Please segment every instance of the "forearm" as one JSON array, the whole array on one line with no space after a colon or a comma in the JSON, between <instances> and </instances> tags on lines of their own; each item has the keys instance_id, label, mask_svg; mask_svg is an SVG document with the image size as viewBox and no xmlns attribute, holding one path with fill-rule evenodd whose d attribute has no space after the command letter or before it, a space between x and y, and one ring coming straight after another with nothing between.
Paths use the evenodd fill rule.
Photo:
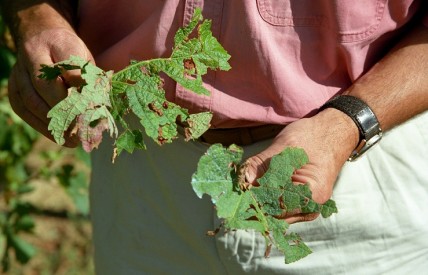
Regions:
<instances>
[{"instance_id":1,"label":"forearm","mask_svg":"<svg viewBox=\"0 0 428 275\"><path fill-rule=\"evenodd\" d=\"M1 2L3 13L5 20L9 26L16 43L19 45L21 41L24 41L46 29L61 28L72 30L76 20L77 0L3 0Z\"/></svg>"},{"instance_id":2,"label":"forearm","mask_svg":"<svg viewBox=\"0 0 428 275\"><path fill-rule=\"evenodd\" d=\"M381 127L384 131L389 129L428 109L428 27L420 26L415 29L411 32L387 55L353 85L345 94L353 95L363 100L371 107L378 118Z\"/></svg>"},{"instance_id":3,"label":"forearm","mask_svg":"<svg viewBox=\"0 0 428 275\"><path fill-rule=\"evenodd\" d=\"M344 93L361 99L369 105L378 118L382 130L386 131L402 123L416 115L428 110L428 28L420 25L410 32L383 58L349 88ZM328 107L315 116L319 124L324 125L325 133L329 135L328 139L333 140L331 151L338 163L343 163L357 146L361 137L357 125L345 113Z\"/></svg>"}]
</instances>

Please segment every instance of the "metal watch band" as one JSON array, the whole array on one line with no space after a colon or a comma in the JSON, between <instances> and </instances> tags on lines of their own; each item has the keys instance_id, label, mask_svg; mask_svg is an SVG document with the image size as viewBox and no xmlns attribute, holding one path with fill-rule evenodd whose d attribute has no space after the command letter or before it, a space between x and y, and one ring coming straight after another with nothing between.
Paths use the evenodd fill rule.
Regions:
<instances>
[{"instance_id":1,"label":"metal watch band","mask_svg":"<svg viewBox=\"0 0 428 275\"><path fill-rule=\"evenodd\" d=\"M359 129L360 137L360 142L351 155L348 160L353 161L359 158L364 153L381 139L382 133L378 119L370 107L363 101L353 96L347 95L340 95L331 99L320 108L320 111L327 108L334 108L340 110L351 118Z\"/></svg>"}]
</instances>

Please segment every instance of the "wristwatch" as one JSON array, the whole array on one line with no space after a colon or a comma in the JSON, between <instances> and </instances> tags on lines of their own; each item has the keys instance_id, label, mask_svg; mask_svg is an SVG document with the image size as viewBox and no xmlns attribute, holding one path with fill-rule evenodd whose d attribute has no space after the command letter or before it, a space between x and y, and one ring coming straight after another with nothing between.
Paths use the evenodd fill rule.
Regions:
<instances>
[{"instance_id":1,"label":"wristwatch","mask_svg":"<svg viewBox=\"0 0 428 275\"><path fill-rule=\"evenodd\" d=\"M360 137L359 143L348 159L348 161L355 161L374 145L382 139L382 131L378 119L370 107L363 101L353 96L347 95L339 95L326 102L320 109L320 111L327 108L334 108L340 110L351 118L359 129Z\"/></svg>"}]
</instances>

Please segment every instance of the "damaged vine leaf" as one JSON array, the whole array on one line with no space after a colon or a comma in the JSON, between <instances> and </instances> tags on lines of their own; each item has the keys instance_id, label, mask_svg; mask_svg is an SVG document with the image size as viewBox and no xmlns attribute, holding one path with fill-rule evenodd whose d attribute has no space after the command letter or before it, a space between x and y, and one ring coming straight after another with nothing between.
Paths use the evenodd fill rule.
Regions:
<instances>
[{"instance_id":1,"label":"damaged vine leaf","mask_svg":"<svg viewBox=\"0 0 428 275\"><path fill-rule=\"evenodd\" d=\"M253 186L245 190L239 189L239 167L242 159L243 151L240 147L233 145L228 148L215 144L210 147L206 153L199 161L197 170L192 178L192 185L195 192L200 199L205 194L209 195L216 208L218 217L223 219L223 225L226 230L251 229L260 233L266 238L266 254L269 254L270 247L274 246L285 255L285 263L294 262L310 254L311 250L304 244L299 235L295 233L285 234L289 226L284 220L274 218L286 211L292 212L298 209L303 213L320 213L324 217L328 217L332 214L337 212L335 202L330 200L323 204L316 203L312 198L312 193L307 185L297 185L293 184L291 177L295 170L300 168L308 162L307 156L303 149L297 148L287 148L282 152L271 159L268 171L258 180L260 186Z\"/></svg>"},{"instance_id":2,"label":"damaged vine leaf","mask_svg":"<svg viewBox=\"0 0 428 275\"><path fill-rule=\"evenodd\" d=\"M48 114L48 118L51 118L48 128L57 143L62 145L65 141L64 134L69 128L72 123L75 122L75 128L71 131L78 134L81 139L85 150L89 151L98 145L101 135L97 133L96 129L100 129L91 124L98 121L102 122L107 121L108 129L111 136L117 135L117 128L114 119L108 110L111 106L109 96L112 72L105 72L94 65L78 57L72 56L70 59L53 65L52 67L46 66L42 66L41 70L42 74L38 77L49 80L54 79L59 76L65 71L79 69L85 84L80 87L70 87L68 91L68 96L52 108ZM107 127L101 127L102 131ZM80 117L77 122L75 120Z\"/></svg>"},{"instance_id":3,"label":"damaged vine leaf","mask_svg":"<svg viewBox=\"0 0 428 275\"><path fill-rule=\"evenodd\" d=\"M212 114L208 112L189 114L188 110L167 100L163 86L164 80L159 76L163 73L188 90L203 96L208 96L209 92L203 85L202 76L206 74L209 70L230 70L229 62L230 56L212 34L211 29L211 21L203 19L200 9L196 9L190 23L177 31L174 40L174 46L170 57L139 61L131 61L130 65L116 73L104 71L93 64L75 56L51 66L42 65L40 77L47 80L53 80L70 70L80 70L84 83L79 86L69 88L67 97L51 109L47 116L52 119L49 124L49 128L56 142L62 145L65 141L64 134L74 124L71 134L77 134L82 143L85 150L89 152L98 146L102 139L102 132L107 131L115 140L114 158L124 150L131 153L136 149L144 149L143 133L140 126L133 128L125 117L132 116L137 117L147 136L159 144L169 143L178 136L177 121L185 126L186 140L196 139L209 128ZM122 130L120 134L118 128Z\"/></svg>"}]
</instances>

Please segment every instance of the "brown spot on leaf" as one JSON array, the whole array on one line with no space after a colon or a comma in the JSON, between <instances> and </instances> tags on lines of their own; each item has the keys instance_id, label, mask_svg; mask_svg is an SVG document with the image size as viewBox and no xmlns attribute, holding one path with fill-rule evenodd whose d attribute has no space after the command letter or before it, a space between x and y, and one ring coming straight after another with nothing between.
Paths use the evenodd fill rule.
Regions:
<instances>
[{"instance_id":1,"label":"brown spot on leaf","mask_svg":"<svg viewBox=\"0 0 428 275\"><path fill-rule=\"evenodd\" d=\"M270 245L267 245L264 255L265 258L269 258L271 252L272 244L268 244Z\"/></svg>"},{"instance_id":2,"label":"brown spot on leaf","mask_svg":"<svg viewBox=\"0 0 428 275\"><path fill-rule=\"evenodd\" d=\"M185 130L184 131L185 141L189 141L193 138L192 137L191 129L187 127L183 129Z\"/></svg>"},{"instance_id":3,"label":"brown spot on leaf","mask_svg":"<svg viewBox=\"0 0 428 275\"><path fill-rule=\"evenodd\" d=\"M162 116L163 115L163 111L159 108L152 102L148 104L148 108L152 111L156 113L158 116Z\"/></svg>"},{"instance_id":4,"label":"brown spot on leaf","mask_svg":"<svg viewBox=\"0 0 428 275\"><path fill-rule=\"evenodd\" d=\"M249 169L252 167L251 163L247 160L240 166L237 175L238 173L238 183L240 187L240 189L244 191L249 189L253 186L257 186L260 185L256 182L250 183L247 178L247 169Z\"/></svg>"},{"instance_id":5,"label":"brown spot on leaf","mask_svg":"<svg viewBox=\"0 0 428 275\"><path fill-rule=\"evenodd\" d=\"M96 121L91 122L90 125L85 124L84 115L80 115L78 118L76 127L79 138L81 140L83 149L87 152L91 152L94 149L98 147L102 140L102 134L104 131L109 129L108 121L104 118Z\"/></svg>"},{"instance_id":6,"label":"brown spot on leaf","mask_svg":"<svg viewBox=\"0 0 428 275\"><path fill-rule=\"evenodd\" d=\"M160 77L159 80L158 87L159 89L163 89L165 82L164 78Z\"/></svg>"},{"instance_id":7,"label":"brown spot on leaf","mask_svg":"<svg viewBox=\"0 0 428 275\"><path fill-rule=\"evenodd\" d=\"M167 142L167 139L161 136L158 136L157 141L158 139L159 144L163 145L164 144Z\"/></svg>"},{"instance_id":8,"label":"brown spot on leaf","mask_svg":"<svg viewBox=\"0 0 428 275\"><path fill-rule=\"evenodd\" d=\"M304 203L306 206L309 202L311 200L307 197L305 197L304 199Z\"/></svg>"},{"instance_id":9,"label":"brown spot on leaf","mask_svg":"<svg viewBox=\"0 0 428 275\"><path fill-rule=\"evenodd\" d=\"M163 136L163 132L162 127L159 127L158 130L158 135L157 140L160 145L162 145L166 143L167 143L168 140L164 137Z\"/></svg>"},{"instance_id":10,"label":"brown spot on leaf","mask_svg":"<svg viewBox=\"0 0 428 275\"><path fill-rule=\"evenodd\" d=\"M213 237L214 236L220 231L220 228L216 228L215 230L211 230L207 231L206 235L209 236Z\"/></svg>"},{"instance_id":11,"label":"brown spot on leaf","mask_svg":"<svg viewBox=\"0 0 428 275\"><path fill-rule=\"evenodd\" d=\"M111 160L111 161L114 165L115 162L116 157L117 159L118 153L118 149L116 148L113 149L113 154Z\"/></svg>"},{"instance_id":12,"label":"brown spot on leaf","mask_svg":"<svg viewBox=\"0 0 428 275\"><path fill-rule=\"evenodd\" d=\"M302 242L298 239L294 240L289 240L288 244L291 246L295 246L300 244Z\"/></svg>"},{"instance_id":13,"label":"brown spot on leaf","mask_svg":"<svg viewBox=\"0 0 428 275\"><path fill-rule=\"evenodd\" d=\"M195 64L193 60L194 59L188 59L184 60L183 64L185 69L190 70L194 70L195 68Z\"/></svg>"},{"instance_id":14,"label":"brown spot on leaf","mask_svg":"<svg viewBox=\"0 0 428 275\"><path fill-rule=\"evenodd\" d=\"M142 73L145 75L150 75L148 69L144 66L143 66L140 68Z\"/></svg>"},{"instance_id":15,"label":"brown spot on leaf","mask_svg":"<svg viewBox=\"0 0 428 275\"><path fill-rule=\"evenodd\" d=\"M286 209L283 199L283 198L282 194L279 198L279 204L281 209Z\"/></svg>"}]
</instances>

